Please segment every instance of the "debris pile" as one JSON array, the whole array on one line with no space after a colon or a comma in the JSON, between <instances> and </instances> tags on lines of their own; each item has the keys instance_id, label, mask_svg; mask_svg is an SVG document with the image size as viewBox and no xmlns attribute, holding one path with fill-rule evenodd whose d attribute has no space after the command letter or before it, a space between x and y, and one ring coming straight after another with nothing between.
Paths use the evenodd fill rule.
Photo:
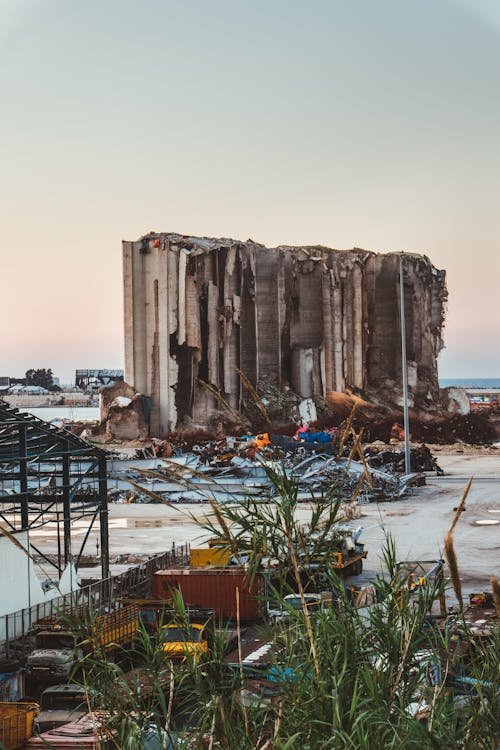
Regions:
<instances>
[{"instance_id":1,"label":"debris pile","mask_svg":"<svg viewBox=\"0 0 500 750\"><path fill-rule=\"evenodd\" d=\"M413 441L439 445L452 444L459 441L472 445L482 445L489 444L498 439L495 426L488 414L477 412L472 412L465 415L437 416L422 418L422 415L410 415L410 428ZM396 417L402 421L402 416L392 413L385 416L378 416L372 417L359 413L354 420L355 429L364 429L364 436L366 441L373 441L377 440L388 441Z\"/></svg>"},{"instance_id":2,"label":"debris pile","mask_svg":"<svg viewBox=\"0 0 500 750\"><path fill-rule=\"evenodd\" d=\"M384 447L381 451L378 447L372 446L368 446L365 450L367 457L367 463L374 468L379 468L383 467L397 473L403 473L405 465L405 454L403 450L398 448L389 449ZM436 459L431 453L430 449L424 444L411 448L410 465L412 472L436 472L437 475L443 475L443 471L439 466Z\"/></svg>"},{"instance_id":3,"label":"debris pile","mask_svg":"<svg viewBox=\"0 0 500 750\"><path fill-rule=\"evenodd\" d=\"M123 502L143 502L196 503L214 501L222 503L274 500L275 491L266 469L279 463L298 484L299 500L306 502L330 492L348 502L385 501L399 499L413 486L423 482L417 474L404 475L404 455L400 449L380 451L375 445L363 450L355 433L345 440L339 430L314 432L303 429L297 439L283 435L263 434L238 438L232 437L192 443L186 451L168 441L156 441L152 444L154 452L145 458L143 449L139 449L134 460L114 460L110 462L110 499ZM412 450L412 472L440 471L428 448L423 446Z\"/></svg>"}]
</instances>

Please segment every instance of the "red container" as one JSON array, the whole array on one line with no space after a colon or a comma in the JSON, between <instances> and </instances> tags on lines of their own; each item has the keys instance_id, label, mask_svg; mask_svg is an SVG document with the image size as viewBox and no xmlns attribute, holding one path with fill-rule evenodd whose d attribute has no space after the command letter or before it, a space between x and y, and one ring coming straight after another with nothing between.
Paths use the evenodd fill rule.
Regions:
<instances>
[{"instance_id":1,"label":"red container","mask_svg":"<svg viewBox=\"0 0 500 750\"><path fill-rule=\"evenodd\" d=\"M159 571L154 574L152 582L152 594L158 599L170 599L172 590L176 589L181 592L185 604L194 607L213 609L217 619L237 619L236 591L239 590L239 607L240 621L245 622L260 620L264 607L264 589L262 576L256 574L250 590L245 580L246 572L240 568L215 568L205 569L180 568Z\"/></svg>"}]
</instances>

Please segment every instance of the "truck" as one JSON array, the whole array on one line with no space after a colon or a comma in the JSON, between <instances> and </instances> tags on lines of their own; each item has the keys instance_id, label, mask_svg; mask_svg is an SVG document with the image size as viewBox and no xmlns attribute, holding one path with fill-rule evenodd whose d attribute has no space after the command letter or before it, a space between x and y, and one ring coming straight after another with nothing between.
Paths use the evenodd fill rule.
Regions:
<instances>
[{"instance_id":1,"label":"truck","mask_svg":"<svg viewBox=\"0 0 500 750\"><path fill-rule=\"evenodd\" d=\"M205 609L199 608L185 607L183 614L172 608L172 601L163 599L136 599L135 603L139 610L139 616L146 633L153 639L159 638L162 649L169 658L175 660L184 658L188 654L198 660L203 656L209 653L214 633L214 610L210 608ZM129 599L122 599L128 603L135 600Z\"/></svg>"},{"instance_id":2,"label":"truck","mask_svg":"<svg viewBox=\"0 0 500 750\"><path fill-rule=\"evenodd\" d=\"M297 593L292 593L284 596L282 602L280 602L274 607L270 604L268 611L268 617L271 622L284 622L290 620L294 611L303 611L303 606L302 597ZM308 612L313 614L325 606L325 601L322 597L321 593L304 593L304 603Z\"/></svg>"},{"instance_id":3,"label":"truck","mask_svg":"<svg viewBox=\"0 0 500 750\"><path fill-rule=\"evenodd\" d=\"M472 411L488 411L486 410L497 411L498 409L498 401L495 397L487 395L481 396L469 396L470 407Z\"/></svg>"},{"instance_id":4,"label":"truck","mask_svg":"<svg viewBox=\"0 0 500 750\"><path fill-rule=\"evenodd\" d=\"M330 567L339 574L345 576L352 576L361 575L363 568L363 561L367 556L367 552L363 550L363 545L358 545L355 550L347 552L336 552L331 554Z\"/></svg>"},{"instance_id":5,"label":"truck","mask_svg":"<svg viewBox=\"0 0 500 750\"><path fill-rule=\"evenodd\" d=\"M0 705L0 746L6 750L14 750L22 747L25 740L32 736L33 731L34 721L39 712L39 707L37 703L23 702L2 702Z\"/></svg>"},{"instance_id":6,"label":"truck","mask_svg":"<svg viewBox=\"0 0 500 750\"><path fill-rule=\"evenodd\" d=\"M54 622L54 628L50 630L41 630L35 634L35 649L27 656L26 667L27 678L32 682L41 683L61 683L69 680L77 665L84 655L83 649L79 644L79 639L75 634L67 630L58 629Z\"/></svg>"},{"instance_id":7,"label":"truck","mask_svg":"<svg viewBox=\"0 0 500 750\"><path fill-rule=\"evenodd\" d=\"M209 653L208 638L208 627L206 624L194 622L182 623L177 623L174 622L161 626L160 633L162 644L162 649L166 656L173 661L182 660L188 657L198 662Z\"/></svg>"},{"instance_id":8,"label":"truck","mask_svg":"<svg viewBox=\"0 0 500 750\"><path fill-rule=\"evenodd\" d=\"M367 556L367 552L364 548L364 544L359 541L363 528L361 526L355 529L348 526L339 524L335 526L335 530L338 535L338 540L335 545L336 549L330 550L325 560L329 567L342 577L359 575L362 571L363 567L363 561Z\"/></svg>"},{"instance_id":9,"label":"truck","mask_svg":"<svg viewBox=\"0 0 500 750\"><path fill-rule=\"evenodd\" d=\"M71 629L69 624L60 619L44 619L35 624L35 649L27 656L26 668L28 677L33 681L41 683L63 683L68 681L85 654L103 648L109 651L132 642L137 635L139 624L139 610L135 604L131 604L106 614L97 615L89 627L90 632L83 637Z\"/></svg>"},{"instance_id":10,"label":"truck","mask_svg":"<svg viewBox=\"0 0 500 750\"><path fill-rule=\"evenodd\" d=\"M47 687L42 693L40 701L40 710L36 722L38 733L43 733L47 731L76 720L88 712L88 694L84 687L78 685L64 684Z\"/></svg>"},{"instance_id":11,"label":"truck","mask_svg":"<svg viewBox=\"0 0 500 750\"><path fill-rule=\"evenodd\" d=\"M305 552L299 551L297 557L301 570L301 580L305 590L315 592L329 588L329 575L331 571L343 578L360 575L363 569L363 562L368 553L359 539L363 529L359 527L355 530L343 525L337 525L336 530L338 537L334 544L328 546L324 553L320 554L306 549ZM287 581L292 588L295 584L294 574L290 573Z\"/></svg>"}]
</instances>

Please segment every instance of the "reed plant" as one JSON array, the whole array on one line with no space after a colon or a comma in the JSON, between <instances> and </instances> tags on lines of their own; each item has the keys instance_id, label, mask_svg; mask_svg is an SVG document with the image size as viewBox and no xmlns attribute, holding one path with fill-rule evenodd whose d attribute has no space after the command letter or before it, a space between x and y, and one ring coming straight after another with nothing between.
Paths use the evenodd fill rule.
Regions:
<instances>
[{"instance_id":1,"label":"reed plant","mask_svg":"<svg viewBox=\"0 0 500 750\"><path fill-rule=\"evenodd\" d=\"M439 622L433 612L446 584L438 579L411 592L406 575L398 569L394 541L387 536L384 552L384 573L376 581L379 602L366 609L357 609L342 580L332 571L321 582L333 595L333 606L308 609L303 593L303 569L319 559L326 559L339 540L336 520L341 498L336 487L314 501L307 525L298 522L297 485L282 466L267 469L276 491L273 505L253 502L216 506L213 520L205 521L204 528L219 542L248 560L248 578L253 579L266 560L275 562L273 597L281 599L294 582L303 602L299 611L291 610L275 627L263 626L271 644L270 662L256 683L267 686L267 690L249 692L250 676L240 657L237 669L225 661L226 632L216 633L209 656L202 662L189 657L175 665L165 659L160 637L151 639L143 630L133 652L123 652L123 666L109 661L104 653L89 657L84 665L85 683L98 695L109 716L107 747L144 748L148 727L156 727L157 747L202 750L410 750L496 750L500 745L499 717L500 701L500 633L494 625L490 637L477 642L458 615ZM130 658L137 665L135 679L126 673ZM181 617L186 615L181 599L174 602ZM492 585L498 602L498 583ZM241 636L240 622L233 625Z\"/></svg>"}]
</instances>

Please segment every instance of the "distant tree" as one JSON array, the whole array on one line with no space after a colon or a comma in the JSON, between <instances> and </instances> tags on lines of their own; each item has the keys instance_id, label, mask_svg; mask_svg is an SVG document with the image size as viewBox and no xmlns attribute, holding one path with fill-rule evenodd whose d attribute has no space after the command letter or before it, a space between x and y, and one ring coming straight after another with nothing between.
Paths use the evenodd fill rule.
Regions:
<instances>
[{"instance_id":1,"label":"distant tree","mask_svg":"<svg viewBox=\"0 0 500 750\"><path fill-rule=\"evenodd\" d=\"M25 373L26 385L30 385L39 386L51 390L54 388L52 369L30 369Z\"/></svg>"}]
</instances>

